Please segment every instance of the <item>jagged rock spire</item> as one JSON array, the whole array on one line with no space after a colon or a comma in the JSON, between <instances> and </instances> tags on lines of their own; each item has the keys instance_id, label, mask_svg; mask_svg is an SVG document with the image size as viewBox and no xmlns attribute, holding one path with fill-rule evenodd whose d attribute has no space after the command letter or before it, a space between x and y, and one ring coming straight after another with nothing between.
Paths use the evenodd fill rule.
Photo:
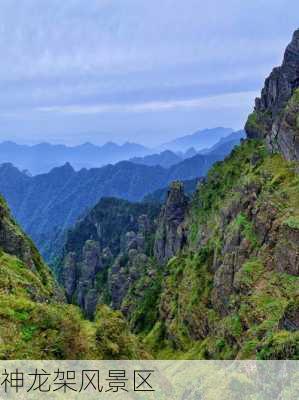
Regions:
<instances>
[{"instance_id":1,"label":"jagged rock spire","mask_svg":"<svg viewBox=\"0 0 299 400\"><path fill-rule=\"evenodd\" d=\"M155 256L160 264L164 264L181 249L186 239L185 229L183 224L188 207L188 199L184 192L184 187L182 182L178 181L174 181L169 188L166 203L162 210L159 218L158 227L156 234L154 250Z\"/></svg>"},{"instance_id":2,"label":"jagged rock spire","mask_svg":"<svg viewBox=\"0 0 299 400\"><path fill-rule=\"evenodd\" d=\"M294 32L292 40L286 49L282 65L273 69L270 75L266 80L261 93L261 97L256 99L254 112L249 117L245 127L248 138L260 138L265 140L270 150L275 152L279 152L288 160L299 161L299 125L298 121L299 109L299 29Z\"/></svg>"}]
</instances>

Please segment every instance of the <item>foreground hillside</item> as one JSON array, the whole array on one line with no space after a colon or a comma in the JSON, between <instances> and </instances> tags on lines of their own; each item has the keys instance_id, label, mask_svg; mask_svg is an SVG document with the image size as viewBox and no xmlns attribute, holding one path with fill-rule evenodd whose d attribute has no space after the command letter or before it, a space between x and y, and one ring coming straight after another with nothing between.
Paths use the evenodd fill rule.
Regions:
<instances>
[{"instance_id":1,"label":"foreground hillside","mask_svg":"<svg viewBox=\"0 0 299 400\"><path fill-rule=\"evenodd\" d=\"M133 331L139 335L154 355L159 358L239 359L299 359L299 163L298 149L299 127L298 123L299 49L299 31L296 31L285 53L282 66L273 70L246 125L248 138L225 159L212 167L206 179L198 181L197 190L191 199L184 194L183 186L179 181L172 184L158 218L151 225L148 235L141 235L140 228L126 230L113 239L122 244L125 238L132 239L112 253L108 242L103 248L99 234L93 236L92 248L87 234L103 226L96 212L92 210L93 219L88 215L83 224L88 230L82 238L79 227L69 235L60 264L60 272L66 288L70 269L74 278L94 274L95 290L86 290L88 278L82 280L80 294L76 288L70 300L81 306L90 300L94 304L106 302L124 313ZM105 214L108 209L103 202L98 208ZM108 263L102 263L107 253L112 255ZM91 257L92 249L97 249L98 258ZM75 247L70 245L73 237L78 239ZM127 206L128 217L132 212L131 207Z\"/></svg>"},{"instance_id":2,"label":"foreground hillside","mask_svg":"<svg viewBox=\"0 0 299 400\"><path fill-rule=\"evenodd\" d=\"M142 358L147 356L134 336L130 334L126 323L118 312L112 311L106 306L99 307L93 323L83 320L80 309L66 304L62 290L58 288L52 275L43 262L32 242L28 239L12 219L4 201L0 198L0 359L87 359L94 358L98 359L109 358Z\"/></svg>"},{"instance_id":3,"label":"foreground hillside","mask_svg":"<svg viewBox=\"0 0 299 400\"><path fill-rule=\"evenodd\" d=\"M295 171L296 165L286 161L279 155L271 155L261 141L248 141L234 151L230 157L212 168L205 183L200 185L191 202L185 197L180 183L173 184L155 227L155 242L148 240L147 245L153 249L145 257L144 252L134 241L135 234L127 232L132 241L131 246L126 247L105 266L106 273L98 275L98 292L93 291L93 302L106 300L98 294L105 291L107 301L125 313L133 330L141 335L157 357L218 358L296 358L299 350L299 203L299 178ZM73 277L83 272L86 276L96 269L97 261L91 257L91 241L85 240L76 242L78 253L67 253L61 267L68 271L71 256L85 254L84 263L73 264ZM102 247L97 238L92 246L104 257L108 250ZM79 297L84 302L84 290ZM79 238L74 231L71 237ZM90 291L85 293L90 300Z\"/></svg>"},{"instance_id":4,"label":"foreground hillside","mask_svg":"<svg viewBox=\"0 0 299 400\"><path fill-rule=\"evenodd\" d=\"M206 183L197 191L183 225L188 228L188 245L170 259L165 268L166 279L163 284L157 307L159 317L146 339L157 351L159 355L177 357L180 351L184 357L207 358L257 358L264 359L298 358L299 351L299 178L295 171L295 164L285 162L280 155L268 155L263 144L253 141L245 144L223 163L212 169Z\"/></svg>"},{"instance_id":5,"label":"foreground hillside","mask_svg":"<svg viewBox=\"0 0 299 400\"><path fill-rule=\"evenodd\" d=\"M192 197L185 195L181 181L172 182L163 207L152 202L136 204L112 198L104 198L68 232L62 255L56 266L56 271L63 286L70 306L65 303L64 295L33 245L12 219L3 199L0 204L0 358L142 358L152 354L155 358L226 359L299 359L299 158L298 153L299 34L298 30L286 51L282 66L275 69L266 81L262 94L246 124L248 138L223 161L215 164L204 179L198 180L196 190ZM61 185L65 185L65 175L57 174ZM80 196L88 194L83 186Z\"/></svg>"}]
</instances>

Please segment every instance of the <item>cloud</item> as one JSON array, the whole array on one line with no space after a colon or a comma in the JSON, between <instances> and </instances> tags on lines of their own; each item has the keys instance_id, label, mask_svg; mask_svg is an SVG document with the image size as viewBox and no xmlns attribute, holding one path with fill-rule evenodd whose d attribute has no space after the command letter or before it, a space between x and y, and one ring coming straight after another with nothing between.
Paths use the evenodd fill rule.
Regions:
<instances>
[{"instance_id":1,"label":"cloud","mask_svg":"<svg viewBox=\"0 0 299 400\"><path fill-rule=\"evenodd\" d=\"M199 98L180 100L154 101L141 103L125 104L104 104L82 105L53 106L47 107L41 107L35 108L35 111L49 113L75 114L79 115L108 113L136 113L157 112L180 109L192 109L197 108L202 110L207 109L213 109L220 107L223 109L235 107L238 108L248 104L248 100L258 96L259 93L255 91L249 91L247 92L227 93L214 96L210 96Z\"/></svg>"},{"instance_id":2,"label":"cloud","mask_svg":"<svg viewBox=\"0 0 299 400\"><path fill-rule=\"evenodd\" d=\"M113 114L134 115L146 114L148 118L136 119L134 129L155 131L158 136L167 127L168 132L176 132L177 123L174 115L169 113L187 114L181 119L189 123L186 118L193 118L192 128L199 121L195 111L218 109L217 117L232 125L240 124L241 107L243 118L250 109L251 94L261 88L265 77L275 65L280 64L283 50L298 24L298 0L289 0L287 8L284 0L253 0L249 2L209 0L153 0L149 1L133 0L48 0L1 0L0 27L0 112L2 128L29 139L58 129L64 141L60 118L64 115L63 125L65 132L82 130L85 125L100 130L105 116L105 130L111 134L119 131L118 138L131 135L132 123L122 119L118 126ZM199 119L212 127L215 118L211 113ZM99 114L102 118L94 122L93 117ZM229 120L227 110L229 103L230 107ZM156 112L160 118L152 118ZM76 123L70 117L76 117Z\"/></svg>"}]
</instances>

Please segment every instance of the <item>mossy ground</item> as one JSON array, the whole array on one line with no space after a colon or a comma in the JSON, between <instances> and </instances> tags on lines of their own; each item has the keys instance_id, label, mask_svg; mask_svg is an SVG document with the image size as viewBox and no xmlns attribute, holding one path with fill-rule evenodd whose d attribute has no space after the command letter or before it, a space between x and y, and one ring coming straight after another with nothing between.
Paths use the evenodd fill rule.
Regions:
<instances>
[{"instance_id":1,"label":"mossy ground","mask_svg":"<svg viewBox=\"0 0 299 400\"><path fill-rule=\"evenodd\" d=\"M17 258L4 252L0 252L0 359L132 359L149 357L144 348L150 349L155 358L166 359L299 359L299 331L286 330L281 321L289 310L299 309L299 277L280 272L271 267L271 248L256 230L251 215L269 206L275 215L273 225L277 228L282 227L297 231L299 218L299 179L295 164L284 161L281 156L268 154L262 142L248 140L235 150L224 162L216 164L209 173L205 184L201 185L193 197L188 217L189 236L187 246L163 267L158 265L151 259L152 274L145 272L133 286L126 299L128 308L134 303L128 325L119 311L113 311L106 306L99 307L93 322L85 320L77 307L54 301L55 281L33 246L31 250L35 260L36 271L32 270ZM238 234L246 243L248 254L234 275L234 284L237 288L226 298L226 314L213 305L213 296L216 259L223 261L223 249L226 241ZM250 188L259 188L251 214L237 206L244 203L244 196L251 196ZM239 210L223 228L223 215L235 208ZM139 338L130 333L129 326L138 334ZM10 227L23 235L17 226ZM152 256L150 243L148 255ZM9 218L7 224L14 223Z\"/></svg>"},{"instance_id":2,"label":"mossy ground","mask_svg":"<svg viewBox=\"0 0 299 400\"><path fill-rule=\"evenodd\" d=\"M30 271L26 265L15 257L1 251L0 258L0 359L117 359L148 358L147 354L142 348L136 337L129 332L128 326L120 313L111 310L104 306L99 307L95 321L91 322L84 319L79 308L65 303L54 303L51 298L51 284L48 288L36 273Z\"/></svg>"},{"instance_id":3,"label":"mossy ground","mask_svg":"<svg viewBox=\"0 0 299 400\"><path fill-rule=\"evenodd\" d=\"M254 206L259 209L269 204L275 211L275 227L286 225L293 229L298 229L299 217L299 176L295 171L297 165L285 161L281 156L268 154L263 143L254 140L246 142L234 151L224 162L216 164L208 174L207 182L199 188L193 199L189 217L189 244L180 255L170 261L166 268L166 277L160 295L160 318L146 338L146 342L151 348L157 358L226 359L281 359L286 358L297 359L299 355L299 339L298 332L287 331L280 325L286 309L299 297L299 277L275 271L269 264L269 248L263 244L250 219L241 211L229 225L224 234L228 235L236 230L246 239L251 253L256 255L245 260L235 277L239 288L227 300L228 313L223 316L216 310L211 301L213 282L213 260L223 247L223 238L220 234L221 228L221 214L234 203L240 203L242 190L254 184L261 189Z\"/></svg>"}]
</instances>

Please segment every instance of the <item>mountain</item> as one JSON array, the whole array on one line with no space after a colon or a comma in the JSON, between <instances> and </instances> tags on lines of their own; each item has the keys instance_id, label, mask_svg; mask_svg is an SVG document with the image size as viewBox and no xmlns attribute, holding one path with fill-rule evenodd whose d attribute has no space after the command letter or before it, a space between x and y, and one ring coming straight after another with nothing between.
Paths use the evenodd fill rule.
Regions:
<instances>
[{"instance_id":1,"label":"mountain","mask_svg":"<svg viewBox=\"0 0 299 400\"><path fill-rule=\"evenodd\" d=\"M199 151L199 154L208 154L212 153L223 154L225 155L230 153L230 152L234 147L235 146L240 144L241 140L246 138L246 134L244 130L240 130L232 133L225 137L220 139L216 144L211 147L210 148Z\"/></svg>"},{"instance_id":2,"label":"mountain","mask_svg":"<svg viewBox=\"0 0 299 400\"><path fill-rule=\"evenodd\" d=\"M230 135L222 139L209 149L202 151L200 151L198 155L208 155L213 158L215 157L219 160L223 159L232 151L234 147L238 145L245 136L245 131L237 131L239 132L234 132ZM144 201L149 202L159 203L163 203L166 199L168 188L164 187L153 192L149 194L144 197ZM202 177L189 180L182 180L185 188L185 193L190 196L194 193L199 183L201 183L205 180ZM191 150L189 153L190 154L194 153ZM188 163L186 161L185 165Z\"/></svg>"},{"instance_id":3,"label":"mountain","mask_svg":"<svg viewBox=\"0 0 299 400\"><path fill-rule=\"evenodd\" d=\"M169 187L164 187L166 188L159 189L145 196L143 200L145 203L149 203L162 204L166 201L167 197L167 194L169 190ZM197 186L201 184L205 181L205 178L198 178L190 180L185 180L180 183L182 183L184 188L184 192L187 196L191 197L196 190Z\"/></svg>"},{"instance_id":4,"label":"mountain","mask_svg":"<svg viewBox=\"0 0 299 400\"><path fill-rule=\"evenodd\" d=\"M149 153L149 150L143 146L132 143L127 143L120 145L111 142L107 143L102 146L97 146L90 143L86 143L78 146L71 147L63 145L55 145L47 143L43 143L31 146L25 145L20 145L13 142L4 142L0 144L0 164L8 162L13 164L21 170L27 170L34 175L48 172L54 168L63 165L68 162L77 170L84 168L100 167L107 164L129 159L136 156L143 156Z\"/></svg>"},{"instance_id":5,"label":"mountain","mask_svg":"<svg viewBox=\"0 0 299 400\"><path fill-rule=\"evenodd\" d=\"M80 297L69 296L69 300L81 305L107 303L124 314L130 326L157 359L249 359L270 360L299 359L299 302L298 298L299 276L299 158L296 152L298 128L297 96L299 80L292 80L293 88L286 93L288 75L294 68L299 72L299 30L285 54L286 70L276 69L275 91L269 96L267 106L262 111L256 106L254 117L250 116L246 125L247 138L222 161L212 167L191 198L185 195L183 184L177 180L171 184L158 216L149 217L150 204L140 224L133 204L114 204L112 199L104 201L86 215L68 236L58 269L62 282L68 290L70 276L74 286L81 284ZM112 211L113 226L121 227L109 234L101 226ZM261 95L267 97L267 88L274 89L268 78ZM283 106L274 103L283 96ZM132 220L132 227L121 221ZM275 132L278 136L276 142L271 141ZM91 288L89 274L93 275ZM256 100L259 106L263 100ZM280 78L284 84L279 86Z\"/></svg>"},{"instance_id":6,"label":"mountain","mask_svg":"<svg viewBox=\"0 0 299 400\"><path fill-rule=\"evenodd\" d=\"M88 143L73 147L62 145L55 145L47 143L42 143L30 146L17 144L13 142L8 141L0 143L0 163L10 163L30 175L35 175L49 172L52 169L63 165L69 163L77 170L84 168L97 168L109 164L114 164L121 161L129 160L135 163L151 166L161 165L165 169L186 159L196 155L196 151L194 147L202 147L204 143L208 147L217 142L217 138L222 138L232 131L222 128L217 128L198 132L193 135L187 136L177 140L178 146L173 143L164 146L164 151L155 154L149 149L141 145L133 143L127 143L120 145L110 142L100 146ZM168 150L176 147L178 153ZM187 148L183 152L185 144ZM184 146L180 145L185 142Z\"/></svg>"},{"instance_id":7,"label":"mountain","mask_svg":"<svg viewBox=\"0 0 299 400\"><path fill-rule=\"evenodd\" d=\"M299 35L299 29L294 34L291 42L288 46L285 52L283 62L281 66L273 69L270 75L266 80L260 98L256 99L254 112L249 117L245 128L250 138L259 138L265 140L269 149L275 152L280 152L288 160L298 160L299 156L299 124L298 120L299 102Z\"/></svg>"},{"instance_id":8,"label":"mountain","mask_svg":"<svg viewBox=\"0 0 299 400\"><path fill-rule=\"evenodd\" d=\"M150 166L161 166L165 168L168 168L184 160L185 157L179 155L169 150L166 150L162 152L161 153L148 155L144 157L135 157L129 160L132 162L136 164L140 164ZM191 156L195 155L197 154L191 154L193 155Z\"/></svg>"},{"instance_id":9,"label":"mountain","mask_svg":"<svg viewBox=\"0 0 299 400\"><path fill-rule=\"evenodd\" d=\"M94 313L99 299L112 304L117 309L123 300L122 294L127 292L129 279L136 279L137 275L143 275L145 268L149 268L151 255L149 243L153 238L155 222L160 210L160 206L138 203L130 203L124 200L109 198L103 198L91 211L86 217L77 222L75 226L67 233L67 238L63 253L63 269L57 270L61 281L66 289L68 300L73 301L81 307L87 316L92 317ZM130 274L121 269L124 262L127 253L132 261ZM109 290L98 282L107 281L107 269L112 265L109 279ZM131 272L135 277L130 277Z\"/></svg>"},{"instance_id":10,"label":"mountain","mask_svg":"<svg viewBox=\"0 0 299 400\"><path fill-rule=\"evenodd\" d=\"M106 306L98 307L94 323L83 319L79 308L66 304L64 295L33 244L14 221L4 200L0 197L0 345L0 360L30 359L97 359L144 358L148 357L137 338L130 333L128 326L119 312L113 311Z\"/></svg>"},{"instance_id":11,"label":"mountain","mask_svg":"<svg viewBox=\"0 0 299 400\"><path fill-rule=\"evenodd\" d=\"M163 150L170 150L176 152L183 152L188 151L191 147L198 151L212 146L217 143L220 139L225 137L229 135L233 132L233 129L227 128L218 127L218 128L207 129L198 131L190 135L184 136L167 143L163 144L160 148Z\"/></svg>"},{"instance_id":12,"label":"mountain","mask_svg":"<svg viewBox=\"0 0 299 400\"><path fill-rule=\"evenodd\" d=\"M31 177L10 164L4 164L0 166L0 191L7 200L17 220L35 242L45 258L49 260L52 253L56 254L61 246L65 229L71 226L88 208L92 207L103 197L117 197L132 201L139 201L146 195L160 188L166 187L170 181L178 179L186 180L205 175L208 170L213 163L222 159L222 155L214 154L210 155L199 155L181 162L167 169L158 166L150 167L126 161L96 169L83 169L77 172L68 163L61 167L55 168L48 173Z\"/></svg>"},{"instance_id":13,"label":"mountain","mask_svg":"<svg viewBox=\"0 0 299 400\"><path fill-rule=\"evenodd\" d=\"M224 359L239 358L277 359L296 358L299 343L298 330L298 288L299 282L298 177L292 165L279 156L268 153L263 143L253 140L244 143L223 162L212 167L205 182L200 186L191 200L185 196L182 185L178 182L172 184L158 218L143 218L151 223L146 236L143 229L132 219L133 227L127 226L121 222L132 215L131 206L127 204L120 215L109 203L101 203L75 227L68 236L59 268L61 280L69 292L69 298L89 313L95 308L96 304L106 303L125 315L133 331L142 336L156 358L177 358L178 354L185 358ZM124 230L114 231L115 238L100 229L104 217L109 218L111 210L113 214L113 226L122 226Z\"/></svg>"},{"instance_id":14,"label":"mountain","mask_svg":"<svg viewBox=\"0 0 299 400\"><path fill-rule=\"evenodd\" d=\"M155 154L151 154L143 157L135 157L129 160L134 163L139 164L150 166L161 166L165 168L169 168L174 165L179 163L186 159L194 157L199 153L193 148L189 148L186 152L173 152L169 150L166 150L160 153ZM228 150L226 154L229 154L229 150ZM225 153L222 150L221 153Z\"/></svg>"}]
</instances>

